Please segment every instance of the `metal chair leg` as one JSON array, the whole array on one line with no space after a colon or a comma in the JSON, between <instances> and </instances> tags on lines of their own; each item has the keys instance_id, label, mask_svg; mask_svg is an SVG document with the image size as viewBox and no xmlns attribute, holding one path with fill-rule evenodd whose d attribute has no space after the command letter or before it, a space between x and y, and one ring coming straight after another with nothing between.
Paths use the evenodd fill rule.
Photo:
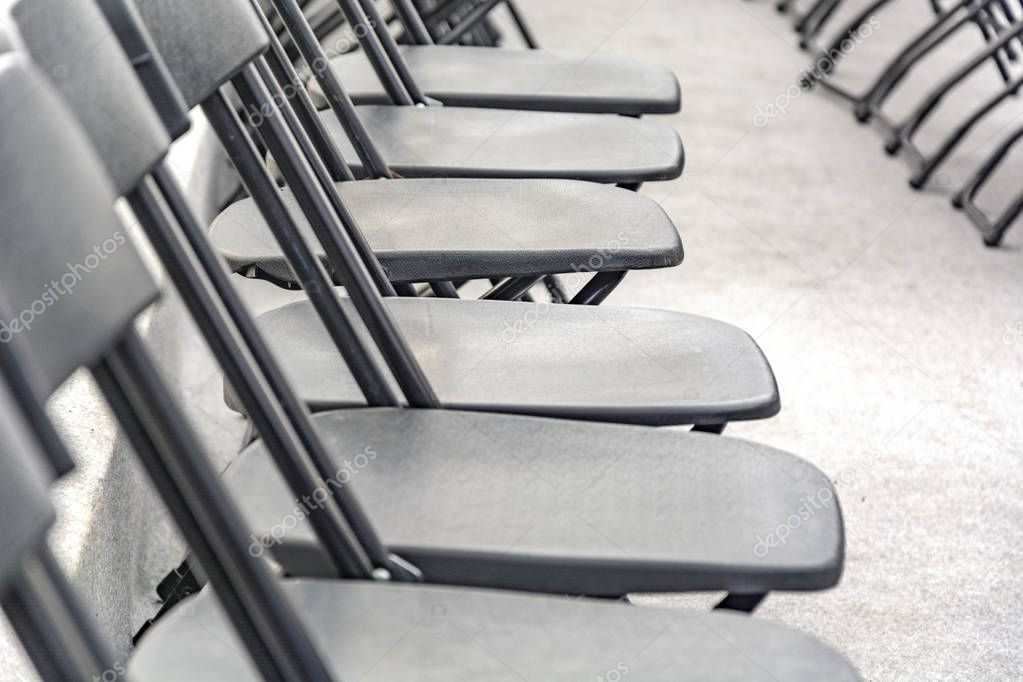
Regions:
<instances>
[{"instance_id":1,"label":"metal chair leg","mask_svg":"<svg viewBox=\"0 0 1023 682\"><path fill-rule=\"evenodd\" d=\"M974 4L976 0L963 0L943 14L929 27L922 32L895 57L867 91L857 101L854 112L858 120L865 123L877 112L894 89L906 76L915 64L948 38L963 27L976 20L984 5L974 8L950 25L948 23L954 14Z\"/></svg>"},{"instance_id":2,"label":"metal chair leg","mask_svg":"<svg viewBox=\"0 0 1023 682\"><path fill-rule=\"evenodd\" d=\"M893 135L886 148L889 153L894 153L901 147L904 141L909 140L913 136L936 109L947 93L964 80L978 68L1011 41L1023 35L1023 22L975 56L968 62L946 79L937 87L932 90L930 94L904 122L893 128Z\"/></svg>"},{"instance_id":3,"label":"metal chair leg","mask_svg":"<svg viewBox=\"0 0 1023 682\"><path fill-rule=\"evenodd\" d=\"M1014 146L1023 139L1023 127L1021 127L1003 142L977 171L973 177L953 196L952 202L955 207L962 210L982 234L985 242L988 246L997 246L1013 223L1023 211L1023 192L1018 196L999 217L993 221L975 204L975 198Z\"/></svg>"},{"instance_id":4,"label":"metal chair leg","mask_svg":"<svg viewBox=\"0 0 1023 682\"><path fill-rule=\"evenodd\" d=\"M939 167L979 121L1009 97L1017 94L1023 85L1023 77L1011 83L1004 90L985 102L949 135L936 151L926 156L921 156L920 167L910 180L910 185L916 189L922 188L927 182L935 170ZM907 137L902 139L902 145L913 145L911 138Z\"/></svg>"}]
</instances>

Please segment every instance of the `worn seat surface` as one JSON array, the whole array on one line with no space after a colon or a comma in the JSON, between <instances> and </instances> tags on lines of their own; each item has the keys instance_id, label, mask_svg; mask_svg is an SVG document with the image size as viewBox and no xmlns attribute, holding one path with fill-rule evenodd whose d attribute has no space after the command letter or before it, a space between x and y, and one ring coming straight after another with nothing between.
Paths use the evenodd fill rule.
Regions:
<instances>
[{"instance_id":1,"label":"worn seat surface","mask_svg":"<svg viewBox=\"0 0 1023 682\"><path fill-rule=\"evenodd\" d=\"M682 261L682 245L674 225L655 200L626 190L577 181L454 179L431 178L415 180L365 181L338 183L339 190L392 282L412 282L576 272L620 271L674 266ZM250 197L229 206L211 225L211 238L233 270L292 284L295 279L265 220ZM286 189L283 197L312 244L318 244L292 193Z\"/></svg>"},{"instance_id":2,"label":"worn seat surface","mask_svg":"<svg viewBox=\"0 0 1023 682\"><path fill-rule=\"evenodd\" d=\"M734 326L708 318L665 310L451 299L388 298L387 306L443 404L448 408L654 425L713 424L774 416L781 406L771 367L752 337ZM256 321L301 397L316 411L364 405L362 396L308 301L303 299L261 315ZM344 302L351 318L358 319L348 300ZM228 392L229 405L241 408Z\"/></svg>"},{"instance_id":3,"label":"worn seat surface","mask_svg":"<svg viewBox=\"0 0 1023 682\"><path fill-rule=\"evenodd\" d=\"M680 85L674 74L667 68L624 57L561 51L438 45L402 45L400 50L416 82L426 95L452 106L638 115L676 113L681 105ZM330 61L349 94L357 103L386 104L391 103L364 53L358 51L336 57ZM314 78L309 88L317 107L327 109L327 102Z\"/></svg>"},{"instance_id":4,"label":"worn seat surface","mask_svg":"<svg viewBox=\"0 0 1023 682\"><path fill-rule=\"evenodd\" d=\"M683 172L683 147L676 130L641 120L612 115L517 111L477 108L362 105L355 108L391 170L406 178L440 176L463 177L576 179L613 184L675 179ZM340 150L358 176L364 174L363 167L334 114L326 110L320 114Z\"/></svg>"},{"instance_id":5,"label":"worn seat surface","mask_svg":"<svg viewBox=\"0 0 1023 682\"><path fill-rule=\"evenodd\" d=\"M847 659L820 641L790 628L746 616L722 613L695 616L672 610L639 608L630 605L479 590L315 580L285 581L285 590L335 677L340 680L437 682L455 680L486 680L491 681L629 679L657 682L853 682L860 679ZM144 636L127 670L131 678L156 682L185 679L194 682L259 679L240 642L210 592L206 590L179 605Z\"/></svg>"},{"instance_id":6,"label":"worn seat surface","mask_svg":"<svg viewBox=\"0 0 1023 682\"><path fill-rule=\"evenodd\" d=\"M822 472L794 455L744 440L676 430L452 411L382 408L327 412L316 416L316 424L335 460L339 484L351 485L386 545L421 569L429 582L618 598L629 593L710 590L759 593L775 590L813 590L834 586L842 572L844 539L841 512L831 483ZM255 442L232 463L223 477L256 536L277 538L265 545L292 576L331 576L330 565L304 518L281 534L279 524L292 513L294 502L261 442ZM804 507L812 514L775 541L778 527L787 527Z\"/></svg>"}]
</instances>

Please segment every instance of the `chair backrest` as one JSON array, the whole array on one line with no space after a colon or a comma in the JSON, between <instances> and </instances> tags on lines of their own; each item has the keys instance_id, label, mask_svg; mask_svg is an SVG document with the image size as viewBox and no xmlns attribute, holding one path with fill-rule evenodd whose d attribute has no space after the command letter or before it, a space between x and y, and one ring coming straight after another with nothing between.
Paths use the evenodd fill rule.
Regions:
<instances>
[{"instance_id":1,"label":"chair backrest","mask_svg":"<svg viewBox=\"0 0 1023 682\"><path fill-rule=\"evenodd\" d=\"M96 4L102 12L134 68L171 137L176 140L189 129L191 124L188 113L188 107L176 86L165 62L159 53L132 0L96 0Z\"/></svg>"},{"instance_id":2,"label":"chair backrest","mask_svg":"<svg viewBox=\"0 0 1023 682\"><path fill-rule=\"evenodd\" d=\"M158 290L113 210L114 191L83 130L75 123L60 100L24 55L10 53L0 56L0 166L8 170L0 187L0 285L12 316L0 322L0 342L24 334L37 361L44 385L38 389L48 394L79 367L93 364L130 327L136 316L158 297Z\"/></svg>"},{"instance_id":3,"label":"chair backrest","mask_svg":"<svg viewBox=\"0 0 1023 682\"><path fill-rule=\"evenodd\" d=\"M65 0L21 0L11 12L24 43L34 62L45 72L50 74L50 81L63 97L88 135L107 168L118 195L122 195L137 184L163 158L170 143L166 129L141 87L135 72L99 8L91 0L69 3Z\"/></svg>"},{"instance_id":4,"label":"chair backrest","mask_svg":"<svg viewBox=\"0 0 1023 682\"><path fill-rule=\"evenodd\" d=\"M258 55L267 49L269 39L248 0L136 0L136 6L158 49L174 78L189 108L196 106L215 93L222 84Z\"/></svg>"},{"instance_id":5,"label":"chair backrest","mask_svg":"<svg viewBox=\"0 0 1023 682\"><path fill-rule=\"evenodd\" d=\"M47 497L45 478L38 467L42 457L32 436L20 418L20 411L6 383L0 377L0 594L5 593L10 583L19 573L24 559L38 552L44 545L47 532L54 519L54 511Z\"/></svg>"}]
</instances>

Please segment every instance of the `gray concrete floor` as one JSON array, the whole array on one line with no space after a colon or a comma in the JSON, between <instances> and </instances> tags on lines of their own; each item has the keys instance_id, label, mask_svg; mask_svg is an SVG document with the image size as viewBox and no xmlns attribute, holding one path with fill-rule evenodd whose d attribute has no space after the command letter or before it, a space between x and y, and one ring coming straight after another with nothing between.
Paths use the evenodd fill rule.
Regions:
<instances>
[{"instance_id":1,"label":"gray concrete floor","mask_svg":"<svg viewBox=\"0 0 1023 682\"><path fill-rule=\"evenodd\" d=\"M1023 232L1012 234L1003 249L986 249L969 223L948 206L948 197L1023 112L1014 100L969 138L931 189L917 194L908 189L906 165L883 154L877 130L856 125L843 102L821 93L802 94L763 126L755 113L790 90L808 59L796 47L786 23L765 0L598 0L563 2L518 0L544 46L631 56L669 65L684 83L684 112L659 119L677 128L687 148L687 168L682 180L645 186L677 222L686 246L686 263L674 270L631 274L608 304L669 308L721 318L745 328L757 338L775 367L785 405L779 418L734 426L729 432L793 451L817 464L837 482L849 534L846 571L840 587L825 593L771 596L757 615L809 631L844 651L868 680L1023 680L1020 567L1023 563L1023 422L1018 415L1023 389ZM59 522L51 543L123 658L130 636L157 607L153 585L179 559L180 547L85 379L71 382L51 404L79 458L80 471L56 488ZM147 336L180 399L224 466L244 425L222 406L220 377L173 297L147 322ZM856 88L867 80L884 57L926 19L926 0L903 0L879 17L880 29L858 46L835 79ZM942 109L927 142L954 123L956 110L994 87L993 73L983 72ZM182 148L175 165L200 199L208 197L202 175L216 163ZM635 601L689 610L705 609L718 595L656 595ZM14 647L0 646L0 680L33 679ZM911 78L891 109L901 114L941 69ZM984 199L991 207L1007 200L1022 175L1005 173ZM971 34L934 57L931 65L949 64L980 44ZM245 286L259 308L294 296Z\"/></svg>"}]
</instances>

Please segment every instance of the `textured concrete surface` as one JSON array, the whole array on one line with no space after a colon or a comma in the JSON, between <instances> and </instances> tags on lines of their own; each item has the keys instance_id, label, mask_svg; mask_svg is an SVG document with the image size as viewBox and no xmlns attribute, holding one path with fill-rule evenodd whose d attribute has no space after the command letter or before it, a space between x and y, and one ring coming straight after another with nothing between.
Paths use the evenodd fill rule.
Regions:
<instances>
[{"instance_id":1,"label":"textured concrete surface","mask_svg":"<svg viewBox=\"0 0 1023 682\"><path fill-rule=\"evenodd\" d=\"M1018 613L1023 587L1023 424L1019 412L1023 389L1023 232L1012 233L1003 249L986 249L969 223L949 208L948 197L1007 129L1022 123L1020 102L1012 101L974 133L926 192L909 190L905 162L885 157L877 130L856 125L843 102L819 92L788 96L808 58L797 50L786 22L765 0L592 0L585 2L519 1L543 46L624 54L665 64L678 72L684 88L684 113L660 119L678 129L687 148L688 168L680 181L644 187L678 223L687 249L686 263L674 270L630 275L609 303L668 308L709 315L740 325L756 336L777 370L784 411L773 421L735 426L729 432L797 452L832 475L841 496L848 532L847 570L839 588L823 594L771 595L757 616L790 624L819 636L844 651L869 680L998 680L1023 678L1023 623ZM83 467L56 491L61 518L52 543L122 657L131 633L157 608L152 586L179 558L180 548L85 380L72 381L52 403ZM219 402L220 379L173 299L146 323L162 366L223 466L243 427ZM927 16L925 0L902 0L879 17L879 29L855 48L835 79L856 89ZM890 110L901 115L942 69L980 44L975 34L965 34L906 83ZM943 107L924 144L954 123L956 107L977 100L997 84L990 70L981 73ZM184 147L176 165L199 200L211 195L203 177L216 161L190 162L195 150ZM638 602L700 610L718 595L637 597ZM12 646L0 646L0 679L31 679ZM983 200L991 207L1007 200L1022 174L1005 173ZM295 297L259 285L245 288L259 308ZM788 95L785 113L762 120L757 112Z\"/></svg>"}]
</instances>

